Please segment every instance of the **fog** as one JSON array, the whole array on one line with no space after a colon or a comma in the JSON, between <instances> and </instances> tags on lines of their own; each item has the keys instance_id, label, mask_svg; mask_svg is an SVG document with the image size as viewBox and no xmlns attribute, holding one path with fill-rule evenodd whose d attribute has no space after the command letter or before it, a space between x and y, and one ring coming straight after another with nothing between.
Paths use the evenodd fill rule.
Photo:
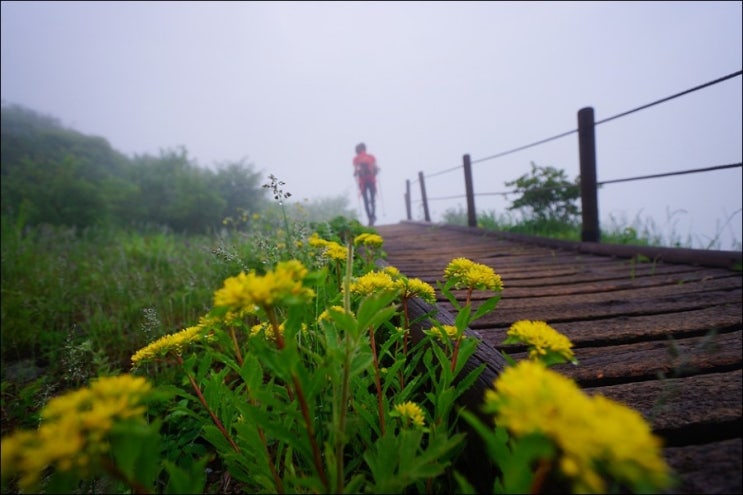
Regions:
<instances>
[{"instance_id":1,"label":"fog","mask_svg":"<svg viewBox=\"0 0 743 495\"><path fill-rule=\"evenodd\" d=\"M743 68L742 2L66 2L23 2L2 2L2 100L54 116L80 132L105 137L114 148L131 156L184 146L199 165L211 167L245 158L256 170L279 177L297 201L345 195L363 218L351 164L356 144L363 141L381 166L378 225L404 220L406 181L411 181L413 219L422 219L418 173L425 174L432 219L437 222L449 208L465 208L462 155L472 156L475 193L505 192L505 183L529 172L531 163L564 169L571 179L579 174L577 133L492 160L478 160L576 129L579 109L592 106L598 121L736 72ZM599 182L742 162L742 80L739 76L595 127ZM741 249L741 168L606 185L598 192L601 224L648 225L657 233L702 247ZM475 197L476 210L504 213L512 198L494 194Z\"/></svg>"}]
</instances>

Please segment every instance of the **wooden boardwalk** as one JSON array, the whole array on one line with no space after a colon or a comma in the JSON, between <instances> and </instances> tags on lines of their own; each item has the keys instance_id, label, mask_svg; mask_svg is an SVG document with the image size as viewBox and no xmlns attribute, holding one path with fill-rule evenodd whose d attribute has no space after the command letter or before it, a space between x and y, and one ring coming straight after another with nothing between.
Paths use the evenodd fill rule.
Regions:
<instances>
[{"instance_id":1,"label":"wooden boardwalk","mask_svg":"<svg viewBox=\"0 0 743 495\"><path fill-rule=\"evenodd\" d=\"M434 286L443 279L443 270L454 257L465 257L493 268L504 280L503 296L493 314L473 323L472 330L482 341L478 358L490 364L484 383L489 383L501 368L500 349L517 359L524 357L524 348L500 345L509 326L518 319L543 320L572 340L579 366L562 365L552 368L571 377L589 393L599 393L627 404L642 413L665 442L664 454L670 466L680 475L681 483L672 493L742 493L741 421L742 408L742 281L740 253L677 249L644 248L577 243L418 222L406 222L376 227L383 240L388 262L410 277L418 277ZM444 316L454 311L449 302L439 294L438 306Z\"/></svg>"}]
</instances>

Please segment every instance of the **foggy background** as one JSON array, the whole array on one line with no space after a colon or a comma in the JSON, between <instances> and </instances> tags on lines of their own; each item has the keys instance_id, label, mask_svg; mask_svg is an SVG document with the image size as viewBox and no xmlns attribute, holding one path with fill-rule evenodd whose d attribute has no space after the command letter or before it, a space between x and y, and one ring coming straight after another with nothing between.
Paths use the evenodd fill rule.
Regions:
<instances>
[{"instance_id":1,"label":"foggy background","mask_svg":"<svg viewBox=\"0 0 743 495\"><path fill-rule=\"evenodd\" d=\"M464 197L442 200L434 198L465 195L461 156L468 153L474 161L576 129L578 109L593 106L597 121L742 70L742 2L25 2L2 2L2 99L58 118L79 132L105 137L115 149L132 156L183 146L199 165L208 167L245 158L256 170L282 179L295 200L342 196L362 215L351 163L356 143L365 142L381 168L378 224L396 223L406 218L404 196L407 180L411 181L413 219L422 219L418 171L424 171L433 222L450 208L467 208ZM739 163L742 155L742 80L740 76L596 127L598 181ZM721 249L741 249L741 168L608 185L599 190L601 225L648 225L657 232L703 248L716 241ZM474 193L507 192L505 184L530 171L530 163L564 169L571 179L579 174L577 133L548 143L473 165ZM504 213L514 196L486 195L475 197L476 210Z\"/></svg>"}]
</instances>

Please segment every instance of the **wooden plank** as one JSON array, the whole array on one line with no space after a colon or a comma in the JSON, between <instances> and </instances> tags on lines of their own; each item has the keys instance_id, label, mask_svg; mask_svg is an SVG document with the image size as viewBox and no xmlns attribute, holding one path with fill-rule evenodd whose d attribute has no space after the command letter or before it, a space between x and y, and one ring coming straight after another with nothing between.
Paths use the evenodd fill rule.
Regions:
<instances>
[{"instance_id":1,"label":"wooden plank","mask_svg":"<svg viewBox=\"0 0 743 495\"><path fill-rule=\"evenodd\" d=\"M741 436L741 424L739 420L743 412L742 402L743 378L741 369L728 372L695 375L684 378L672 378L599 387L587 387L583 389L590 395L599 394L628 405L642 414L651 424L654 431L664 438L666 446L680 446L710 442L716 440L736 438Z\"/></svg>"},{"instance_id":2,"label":"wooden plank","mask_svg":"<svg viewBox=\"0 0 743 495\"><path fill-rule=\"evenodd\" d=\"M623 315L614 317L591 320L581 320L562 322L546 321L555 329L569 338L576 347L610 345L645 340L666 339L672 337L677 338L687 336L701 336L713 331L723 332L741 328L741 315L738 307L731 305L718 305L674 313L663 313L650 315L634 316ZM502 346L501 344L508 326L499 328L490 327L477 331L481 338L494 347L503 349L507 352L520 352L524 346Z\"/></svg>"},{"instance_id":3,"label":"wooden plank","mask_svg":"<svg viewBox=\"0 0 743 495\"><path fill-rule=\"evenodd\" d=\"M740 284L738 279L734 276L719 273L711 274L705 271L681 274L683 276L665 276L661 275L637 277L630 279L626 277L619 278L591 277L585 276L579 277L563 278L560 283L537 285L523 285L503 277L504 289L502 296L511 299L525 298L534 299L539 297L609 293L621 298L625 294L633 295L646 293L652 296L654 292L643 290L653 288L659 293L666 293L680 294L711 290L724 290L737 289ZM479 290L473 296L473 300L485 299L494 295ZM464 291L455 292L458 296L464 296Z\"/></svg>"},{"instance_id":4,"label":"wooden plank","mask_svg":"<svg viewBox=\"0 0 743 495\"><path fill-rule=\"evenodd\" d=\"M498 304L496 310L477 321L472 327L477 329L507 327L517 320L525 319L558 322L599 319L611 317L650 315L666 313L675 313L712 307L730 305L740 307L742 290L738 290L733 293L722 291L677 296L672 294L662 298L652 299L637 298L631 301L609 296L586 301L581 298L546 298L542 301L524 299L516 300L504 297ZM441 306L450 312L454 309L448 302L440 302Z\"/></svg>"},{"instance_id":5,"label":"wooden plank","mask_svg":"<svg viewBox=\"0 0 743 495\"><path fill-rule=\"evenodd\" d=\"M589 387L644 380L654 380L662 373L667 376L682 376L719 371L733 370L740 366L741 330L709 336L676 339L671 342L667 340L640 342L602 347L588 347L575 349L575 353L580 365L556 365L554 369L576 380L581 386ZM517 352L514 357L521 360L525 355Z\"/></svg>"},{"instance_id":6,"label":"wooden plank","mask_svg":"<svg viewBox=\"0 0 743 495\"><path fill-rule=\"evenodd\" d=\"M552 239L522 234L499 232L484 232L476 232L476 234L521 242L528 244L548 247L602 256L611 256L627 258L631 258L639 255L653 260L685 264L716 267L729 269L734 268L739 270L743 261L743 253L736 251L711 250L628 245L605 244L590 242L577 242ZM466 234L468 230L475 229L446 225L446 230L457 231Z\"/></svg>"},{"instance_id":7,"label":"wooden plank","mask_svg":"<svg viewBox=\"0 0 743 495\"><path fill-rule=\"evenodd\" d=\"M482 339L479 349L468 365L487 364L487 373L463 403L475 406L504 365L499 348L519 359L525 357L525 346L501 346L507 328L518 319L543 319L572 340L580 365L561 365L553 368L573 378L589 393L600 393L630 405L650 420L654 430L666 440L664 454L682 482L672 493L741 493L741 442L743 290L739 252L708 252L700 250L652 249L631 246L617 247L484 232L479 229L436 226L411 222L378 228L385 241L386 260L407 275L433 284L443 279L443 270L453 257L465 257L490 266L503 277L505 288L496 310L473 324L466 334ZM453 321L454 308L437 289L439 301L433 309ZM477 463L480 452L475 444L467 462ZM493 294L476 293L473 302L474 306ZM462 305L465 291L456 291L455 296ZM640 263L638 255L652 261ZM425 304L417 310L425 313Z\"/></svg>"},{"instance_id":8,"label":"wooden plank","mask_svg":"<svg viewBox=\"0 0 743 495\"><path fill-rule=\"evenodd\" d=\"M743 486L741 472L741 459L743 455L743 442L740 438L681 447L672 447L664 450L665 457L669 465L676 473L680 473L680 483L675 489L667 492L673 494L738 494L743 493Z\"/></svg>"}]
</instances>

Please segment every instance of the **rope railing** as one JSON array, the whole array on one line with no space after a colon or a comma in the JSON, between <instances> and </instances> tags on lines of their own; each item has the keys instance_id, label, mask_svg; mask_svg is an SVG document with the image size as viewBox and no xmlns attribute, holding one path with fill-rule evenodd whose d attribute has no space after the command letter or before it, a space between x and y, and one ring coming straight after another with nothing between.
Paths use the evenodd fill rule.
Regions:
<instances>
[{"instance_id":1,"label":"rope railing","mask_svg":"<svg viewBox=\"0 0 743 495\"><path fill-rule=\"evenodd\" d=\"M617 183L656 178L697 173L736 168L743 168L743 162L700 168L664 173L609 180L599 181L596 184L600 186ZM505 196L523 193L523 190L512 190L510 191L475 193L474 196L494 196L498 195ZM429 201L460 199L466 197L463 193L462 195L435 197L428 197ZM563 185L558 186L530 189L530 191L537 192L564 189L569 186ZM416 200L417 203L423 200Z\"/></svg>"},{"instance_id":2,"label":"rope railing","mask_svg":"<svg viewBox=\"0 0 743 495\"><path fill-rule=\"evenodd\" d=\"M611 121L651 107L694 92L728 80L743 74L743 70L741 70L722 77L657 100L614 115L597 121L596 120L595 125L603 124ZM472 164L475 164L499 158L520 151L534 147L559 139L569 136L578 132L578 128L560 133L553 136L524 145L471 161ZM441 171L426 175L427 179L460 169L462 165L458 165Z\"/></svg>"},{"instance_id":3,"label":"rope railing","mask_svg":"<svg viewBox=\"0 0 743 495\"><path fill-rule=\"evenodd\" d=\"M427 198L425 191L425 180L423 172L419 172L419 178L416 182L420 183L422 199L416 202L423 202L425 221L431 222L426 202L431 201L457 199L465 197L468 201L468 225L476 226L474 207L474 196L485 196L519 194L520 190L498 192L474 193L472 185L471 165L498 158L575 134L579 135L581 171L580 175L586 179L581 186L581 197L583 205L584 240L598 240L598 220L596 191L598 187L608 184L665 177L695 173L699 173L741 167L741 163L737 163L641 176L601 181L596 181L595 146L594 130L597 126L714 85L742 75L743 69L727 75L668 96L597 121L593 120L593 109L589 107L582 109L578 114L579 128L564 132L524 145L471 161L468 155L464 155L464 164L427 175L426 178L431 178L463 168L465 173L466 194ZM411 219L411 197L410 190L411 180L406 180L407 188L405 195L407 218ZM565 185L543 189L545 190L565 188ZM587 221L594 225L586 228Z\"/></svg>"},{"instance_id":4,"label":"rope railing","mask_svg":"<svg viewBox=\"0 0 743 495\"><path fill-rule=\"evenodd\" d=\"M607 184L649 179L656 178L696 173L735 168L739 168L743 166L743 163L738 163L723 165L679 171L673 172L654 174L621 179L616 179L597 182L599 186Z\"/></svg>"}]
</instances>

